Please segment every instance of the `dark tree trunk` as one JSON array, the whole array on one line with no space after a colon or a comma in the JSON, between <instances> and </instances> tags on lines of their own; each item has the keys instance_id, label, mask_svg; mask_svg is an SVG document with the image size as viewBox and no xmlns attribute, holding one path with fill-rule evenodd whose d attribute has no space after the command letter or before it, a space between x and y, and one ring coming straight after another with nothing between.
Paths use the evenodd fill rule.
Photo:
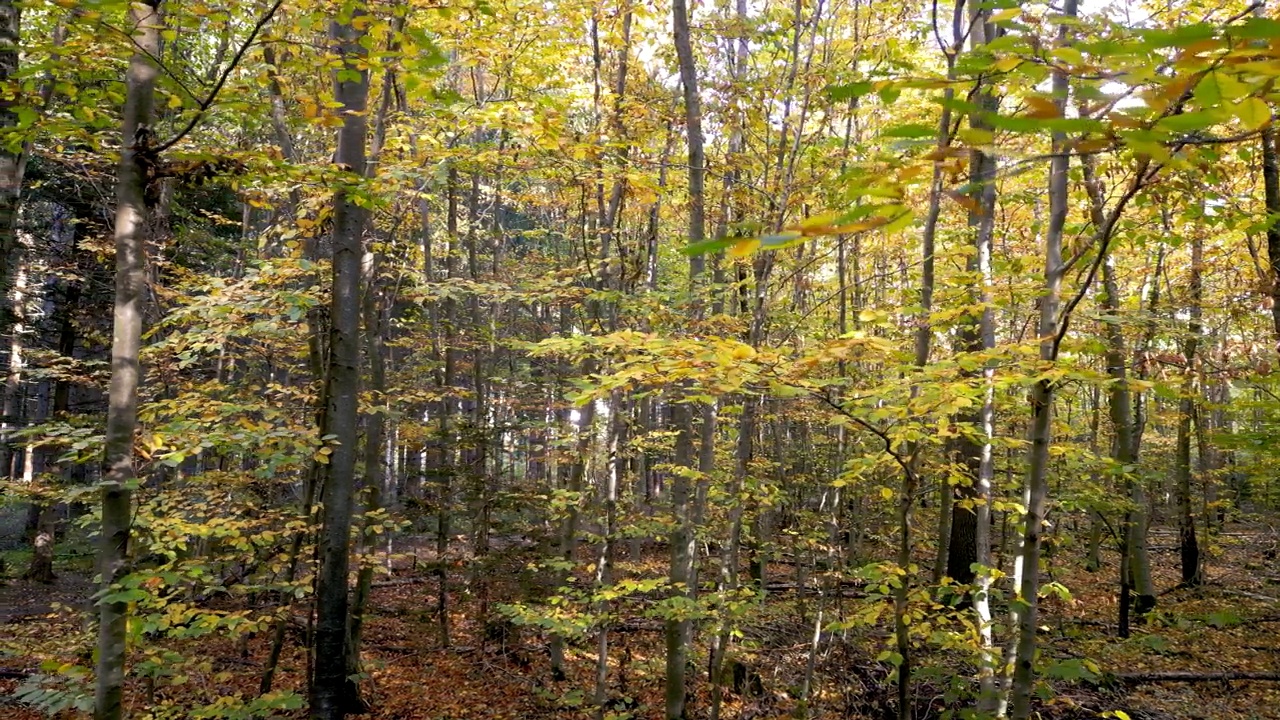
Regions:
<instances>
[{"instance_id":1,"label":"dark tree trunk","mask_svg":"<svg viewBox=\"0 0 1280 720\"><path fill-rule=\"evenodd\" d=\"M362 244L367 212L356 203L352 187L340 185L334 197L331 318L326 423L320 434L331 451L322 486L323 516L316 600L315 666L311 700L312 718L334 720L364 709L354 682L347 674L348 581L358 422L358 399L360 364L360 288ZM367 68L362 68L365 51L360 41L367 23L362 6L346 22L334 21L330 31L343 66L335 75L335 99L342 105L344 121L338 136L337 162L346 172L343 183L354 183L364 175L367 126L365 115L369 81Z\"/></svg>"}]
</instances>

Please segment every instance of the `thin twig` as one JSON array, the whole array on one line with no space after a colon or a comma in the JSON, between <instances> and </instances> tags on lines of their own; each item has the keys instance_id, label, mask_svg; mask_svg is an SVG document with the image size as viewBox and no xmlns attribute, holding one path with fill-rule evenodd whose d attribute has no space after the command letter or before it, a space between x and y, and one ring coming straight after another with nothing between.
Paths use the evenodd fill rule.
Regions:
<instances>
[{"instance_id":1,"label":"thin twig","mask_svg":"<svg viewBox=\"0 0 1280 720\"><path fill-rule=\"evenodd\" d=\"M200 103L197 109L185 127L172 138L154 148L153 152L160 153L172 147L190 133L202 119L217 97L232 73L237 67L260 32L283 4L284 0L277 0L258 21L257 21L231 61L223 71L205 99Z\"/></svg>"}]
</instances>

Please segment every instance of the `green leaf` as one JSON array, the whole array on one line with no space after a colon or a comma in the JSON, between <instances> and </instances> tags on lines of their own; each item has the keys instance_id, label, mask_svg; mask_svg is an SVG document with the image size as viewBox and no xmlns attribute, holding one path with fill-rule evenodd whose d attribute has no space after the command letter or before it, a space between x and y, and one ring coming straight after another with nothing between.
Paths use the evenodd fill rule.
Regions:
<instances>
[{"instance_id":1,"label":"green leaf","mask_svg":"<svg viewBox=\"0 0 1280 720\"><path fill-rule=\"evenodd\" d=\"M1196 100L1201 104L1207 106L1213 106L1219 104L1223 98L1221 87L1218 80L1220 73L1216 72L1206 73L1197 85L1193 93Z\"/></svg>"},{"instance_id":2,"label":"green leaf","mask_svg":"<svg viewBox=\"0 0 1280 720\"><path fill-rule=\"evenodd\" d=\"M1280 37L1280 22L1274 19L1261 17L1251 17L1241 25L1231 29L1231 33L1234 37L1249 39L1267 39Z\"/></svg>"},{"instance_id":3,"label":"green leaf","mask_svg":"<svg viewBox=\"0 0 1280 720\"><path fill-rule=\"evenodd\" d=\"M1218 114L1205 111L1197 111L1172 115L1162 119L1155 125L1158 129L1182 132L1193 132L1207 129L1219 123Z\"/></svg>"},{"instance_id":4,"label":"green leaf","mask_svg":"<svg viewBox=\"0 0 1280 720\"><path fill-rule=\"evenodd\" d=\"M868 81L862 81L846 84L829 86L826 90L828 96L831 100L836 101L848 100L861 97L871 93L873 90L873 84Z\"/></svg>"},{"instance_id":5,"label":"green leaf","mask_svg":"<svg viewBox=\"0 0 1280 720\"><path fill-rule=\"evenodd\" d=\"M685 246L679 249L682 253L688 256L693 256L702 255L708 253L721 251L742 239L740 238L719 238L691 244Z\"/></svg>"}]
</instances>

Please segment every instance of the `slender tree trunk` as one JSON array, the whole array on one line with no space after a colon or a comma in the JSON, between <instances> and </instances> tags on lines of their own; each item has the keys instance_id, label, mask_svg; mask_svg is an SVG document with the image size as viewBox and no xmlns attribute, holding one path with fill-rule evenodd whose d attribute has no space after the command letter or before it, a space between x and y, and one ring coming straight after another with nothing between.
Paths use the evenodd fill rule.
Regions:
<instances>
[{"instance_id":1,"label":"slender tree trunk","mask_svg":"<svg viewBox=\"0 0 1280 720\"><path fill-rule=\"evenodd\" d=\"M1189 318L1186 337L1183 343L1184 366L1184 379L1180 401L1176 443L1176 500L1178 508L1181 581L1184 586L1195 586L1201 583L1201 554L1198 540L1192 491L1192 473L1191 451L1193 423L1201 390L1197 369L1197 354L1202 326L1202 298L1203 240L1202 233L1196 230L1191 240L1192 257L1189 282Z\"/></svg>"},{"instance_id":2,"label":"slender tree trunk","mask_svg":"<svg viewBox=\"0 0 1280 720\"><path fill-rule=\"evenodd\" d=\"M36 533L33 539L33 553L31 565L24 574L25 578L44 583L52 583L56 578L53 567L54 562L57 525L57 504L43 503L36 512L37 519ZM78 306L82 290L80 280L69 279L62 282L61 299L54 312L58 329L57 350L59 357L68 361L73 359L77 335L74 314ZM70 379L60 375L53 384L51 416L55 419L65 419L70 409ZM78 258L78 241L74 234L76 229L72 225L69 230L72 234L69 255L70 262L74 267ZM45 466L52 466L56 463L57 451L53 448L45 448L40 451L45 454Z\"/></svg>"},{"instance_id":3,"label":"slender tree trunk","mask_svg":"<svg viewBox=\"0 0 1280 720\"><path fill-rule=\"evenodd\" d=\"M12 434L20 427L23 420L22 404L24 387L23 374L25 359L25 348L24 343L27 334L26 307L29 301L26 266L27 254L20 245L15 245L12 259L12 276L9 280L12 287L6 299L12 301L4 305L9 309L0 311L8 313L8 326L10 331L8 369L3 386L3 398L0 402L0 476L11 480L20 476L16 463L15 443Z\"/></svg>"},{"instance_id":4,"label":"slender tree trunk","mask_svg":"<svg viewBox=\"0 0 1280 720\"><path fill-rule=\"evenodd\" d=\"M1099 509L1093 509L1088 513L1089 523L1089 530L1085 570L1091 572L1099 570L1101 566L1101 548L1104 525L1104 519ZM1091 390L1090 395L1091 415L1089 449L1096 456L1098 452L1098 441L1101 425L1101 392L1096 384ZM1093 472L1091 478L1094 483L1100 482L1099 473Z\"/></svg>"},{"instance_id":5,"label":"slender tree trunk","mask_svg":"<svg viewBox=\"0 0 1280 720\"><path fill-rule=\"evenodd\" d=\"M673 33L683 91L688 157L689 220L687 237L690 244L700 243L705 237L705 158L698 76L690 36L689 11L685 0L672 0ZM671 497L676 526L670 535L671 559L669 577L674 595L689 600L693 598L694 563L695 555L694 494L690 475L695 466L693 429L695 410L693 404L681 403L677 408L677 436L674 462L678 467L672 480ZM665 625L666 660L665 717L669 720L682 720L687 717L686 696L686 679L692 623L686 618L667 618ZM690 258L690 284L695 306L701 306L699 280L706 262L699 254Z\"/></svg>"},{"instance_id":6,"label":"slender tree trunk","mask_svg":"<svg viewBox=\"0 0 1280 720\"><path fill-rule=\"evenodd\" d=\"M958 419L976 428L980 439L962 437L958 443L961 461L969 478L969 484L956 486L946 574L962 584L972 583L977 577L973 569L975 564L985 564L979 556L986 527L982 521L990 500L990 483L993 475L991 453L992 421L994 413L993 370L988 367L981 372L983 401ZM994 348L994 319L991 307L991 261L997 197L995 157L978 147L970 150L970 174L973 191L968 221L973 233L974 252L969 257L966 270L975 277L971 297L976 309L959 329L959 343L966 353L982 352ZM999 111L999 100L992 89L983 80L976 92L977 111L969 115L970 128L980 131L990 131L992 127L989 117ZM995 27L989 22L991 10L973 4L969 19L971 47L976 51L995 39Z\"/></svg>"},{"instance_id":7,"label":"slender tree trunk","mask_svg":"<svg viewBox=\"0 0 1280 720\"><path fill-rule=\"evenodd\" d=\"M1133 477L1136 458L1135 425L1128 379L1127 353L1120 323L1120 300L1113 259L1109 254L1102 262L1103 286L1102 300L1104 331L1107 347L1105 358L1108 375L1113 379L1108 388L1110 415L1115 438L1111 457L1125 473L1125 482L1130 505L1122 524L1124 551L1120 570L1121 576L1120 633L1127 638L1130 589L1137 593L1135 608L1138 615L1144 615L1155 607L1156 600L1146 545L1147 504L1145 492L1141 481ZM1085 185L1089 194L1091 219L1098 230L1098 239L1106 239L1112 228L1105 216L1102 193L1091 156L1082 156L1081 160Z\"/></svg>"},{"instance_id":8,"label":"slender tree trunk","mask_svg":"<svg viewBox=\"0 0 1280 720\"><path fill-rule=\"evenodd\" d=\"M327 385L327 423L320 435L331 450L323 484L323 520L316 600L315 670L311 698L311 716L320 720L341 720L347 713L364 709L355 684L347 673L348 580L358 432L358 397L360 369L360 289L362 248L367 212L356 203L354 187L340 185L334 197L331 320ZM337 162L348 171L342 182L351 184L364 176L367 123L365 113L369 84L368 70L362 66L366 52L361 42L367 22L365 9L360 5L346 21L334 21L329 29L343 66L334 75L336 101L342 105L344 121L338 135Z\"/></svg>"},{"instance_id":9,"label":"slender tree trunk","mask_svg":"<svg viewBox=\"0 0 1280 720\"><path fill-rule=\"evenodd\" d=\"M1280 348L1280 155L1277 148L1277 136L1274 123L1268 123L1260 132L1260 141L1262 153L1262 171L1264 190L1264 208L1266 215L1266 234L1269 269L1268 286L1270 296L1272 301L1271 312L1278 348ZM1253 8L1254 15L1261 17L1265 15L1264 2L1259 2Z\"/></svg>"},{"instance_id":10,"label":"slender tree trunk","mask_svg":"<svg viewBox=\"0 0 1280 720\"><path fill-rule=\"evenodd\" d=\"M386 474L384 446L386 442L386 325L384 318L384 289L380 280L381 258L377 253L366 253L367 268L363 304L365 354L369 364L369 389L375 410L366 417L365 444L363 450L363 490L365 494L364 511L367 516L383 508L383 490ZM361 560L350 610L347 643L348 676L361 673L360 650L366 608L371 590L375 563L367 556L374 550L367 518L359 538L357 555Z\"/></svg>"},{"instance_id":11,"label":"slender tree trunk","mask_svg":"<svg viewBox=\"0 0 1280 720\"><path fill-rule=\"evenodd\" d=\"M132 507L132 487L136 480L133 458L133 442L136 425L141 368L139 360L143 314L148 216L145 200L145 163L153 161L149 138L157 71L154 59L159 57L162 19L158 0L131 4L129 18L135 50L128 69L125 107L122 118L122 152L118 175L115 227L116 272L111 359L112 365L101 490L102 512L98 558L98 567L104 589L108 589L128 573L128 552ZM122 716L128 601L113 600L110 593L99 602L99 623L95 720L119 720Z\"/></svg>"},{"instance_id":12,"label":"slender tree trunk","mask_svg":"<svg viewBox=\"0 0 1280 720\"><path fill-rule=\"evenodd\" d=\"M614 560L614 536L616 532L618 495L623 465L620 455L620 438L622 430L622 416L621 393L616 390L611 393L609 404L609 423L607 445L608 458L603 493L604 526L596 570L596 587L603 593L612 583L612 567ZM597 660L595 698L597 720L605 720L608 689L609 626L610 600L600 600L597 609L601 619L597 637Z\"/></svg>"},{"instance_id":13,"label":"slender tree trunk","mask_svg":"<svg viewBox=\"0 0 1280 720\"><path fill-rule=\"evenodd\" d=\"M12 280L11 275L16 264L16 255L19 251L16 231L23 172L24 153L13 150L9 142L0 147L0 298L8 298ZM7 86L18 81L20 50L21 4L12 0L2 0L0 4L0 85ZM18 126L17 108L23 101L18 92L6 92L0 99L0 130L9 131ZM13 320L6 303L0 303L0 332L5 332Z\"/></svg>"},{"instance_id":14,"label":"slender tree trunk","mask_svg":"<svg viewBox=\"0 0 1280 720\"><path fill-rule=\"evenodd\" d=\"M1047 511L1049 455L1052 433L1053 404L1058 383L1053 379L1041 379L1033 386L1031 394L1031 419L1027 502L1020 560L1023 569L1018 596L1012 604L1017 637L1012 686L1012 719L1023 720L1031 716L1030 704L1035 678L1034 667L1037 645L1037 625L1042 525ZM1065 132L1055 131L1052 136L1054 156L1050 165L1049 188L1049 221L1045 239L1045 288L1040 297L1039 327L1041 372L1052 370L1058 357L1059 306L1063 271L1062 248L1063 234L1069 207L1069 149ZM1052 93L1059 116L1065 116L1069 91L1068 77L1065 70L1055 68L1052 81ZM1064 0L1063 17L1073 20L1077 13L1077 0ZM1059 27L1058 44L1063 47L1069 43L1069 26L1065 23Z\"/></svg>"}]
</instances>

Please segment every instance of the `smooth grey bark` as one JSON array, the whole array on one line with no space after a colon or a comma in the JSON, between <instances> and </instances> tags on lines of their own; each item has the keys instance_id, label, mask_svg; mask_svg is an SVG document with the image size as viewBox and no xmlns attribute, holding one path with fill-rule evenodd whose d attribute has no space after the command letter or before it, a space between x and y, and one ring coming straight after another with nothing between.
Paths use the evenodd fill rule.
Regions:
<instances>
[{"instance_id":1,"label":"smooth grey bark","mask_svg":"<svg viewBox=\"0 0 1280 720\"><path fill-rule=\"evenodd\" d=\"M689 244L701 243L705 236L705 157L698 76L690 36L689 11L685 0L672 0L673 34L683 92L688 161L689 214L687 236ZM677 433L674 462L677 466L671 485L671 501L676 525L670 536L671 556L669 579L674 596L692 600L695 556L694 490L691 476L695 467L694 430L695 407L689 403L680 403L675 409ZM686 618L668 618L665 622L666 665L665 680L665 717L669 720L682 720L687 717L686 696L686 678L692 626ZM700 306L699 279L705 269L705 259L695 254L689 261L690 283L695 305ZM714 414L706 412L703 422L714 421Z\"/></svg>"},{"instance_id":2,"label":"smooth grey bark","mask_svg":"<svg viewBox=\"0 0 1280 720\"><path fill-rule=\"evenodd\" d=\"M311 693L311 717L324 720L339 720L350 712L363 709L355 683L347 675L348 580L358 432L358 395L360 375L360 291L362 244L368 213L356 203L354 183L363 178L366 162L367 119L365 114L370 76L362 61L367 52L361 44L366 9L359 5L348 19L332 21L329 32L342 66L334 72L335 98L344 114L334 159L346 172L334 196L332 242L333 249L326 424L320 435L331 451L322 482L323 523L321 532L316 600L315 667Z\"/></svg>"},{"instance_id":3,"label":"smooth grey bark","mask_svg":"<svg viewBox=\"0 0 1280 720\"><path fill-rule=\"evenodd\" d=\"M1016 600L1011 604L1017 635L1012 682L1011 717L1015 720L1024 720L1032 714L1030 705L1035 677L1034 667L1037 644L1038 593L1040 582L1041 531L1047 509L1049 490L1048 485L1049 451L1052 440L1053 406L1058 385L1056 380L1046 377L1036 381L1032 388L1029 464L1021 555L1022 574ZM1070 155L1065 132L1055 130L1052 134L1053 156L1051 161L1048 186L1049 220L1044 243L1044 290L1039 299L1040 313L1038 328L1042 373L1053 369L1058 357L1059 310L1064 266L1062 255L1063 235L1070 201L1068 175ZM1065 69L1055 69L1052 78L1052 96L1059 116L1065 116L1069 91L1069 79ZM1063 16L1071 20L1077 15L1078 0L1064 0ZM1064 22L1058 30L1058 46L1069 45L1069 25Z\"/></svg>"},{"instance_id":4,"label":"smooth grey bark","mask_svg":"<svg viewBox=\"0 0 1280 720\"><path fill-rule=\"evenodd\" d=\"M128 15L135 51L129 64L125 105L122 117L122 150L117 182L117 203L114 232L116 270L108 412L100 493L102 504L98 564L103 591L109 597L112 585L127 573L133 486L137 483L132 454L137 421L138 390L141 379L140 352L143 317L148 214L145 199L145 164L152 159L150 124L152 116L157 70L154 59L159 56L162 19L159 0L132 3ZM94 720L118 720L122 717L128 602L104 599L100 600Z\"/></svg>"},{"instance_id":5,"label":"smooth grey bark","mask_svg":"<svg viewBox=\"0 0 1280 720\"><path fill-rule=\"evenodd\" d=\"M1101 566L1101 546L1105 519L1099 509L1089 510L1089 530L1085 570L1091 572L1097 571ZM1098 455L1098 441L1101 425L1101 391L1095 384L1090 393L1090 424L1089 447L1091 454ZM1095 470L1090 479L1095 483L1100 482L1099 474Z\"/></svg>"},{"instance_id":6,"label":"smooth grey bark","mask_svg":"<svg viewBox=\"0 0 1280 720\"><path fill-rule=\"evenodd\" d=\"M12 434L22 423L23 372L25 363L26 311L28 288L26 273L27 255L23 248L15 244L11 259L13 268L9 283L11 287L6 299L12 302L6 303L8 310L0 310L8 313L9 341L8 369L4 381L0 406L0 477L13 479L22 475L17 465Z\"/></svg>"}]
</instances>

